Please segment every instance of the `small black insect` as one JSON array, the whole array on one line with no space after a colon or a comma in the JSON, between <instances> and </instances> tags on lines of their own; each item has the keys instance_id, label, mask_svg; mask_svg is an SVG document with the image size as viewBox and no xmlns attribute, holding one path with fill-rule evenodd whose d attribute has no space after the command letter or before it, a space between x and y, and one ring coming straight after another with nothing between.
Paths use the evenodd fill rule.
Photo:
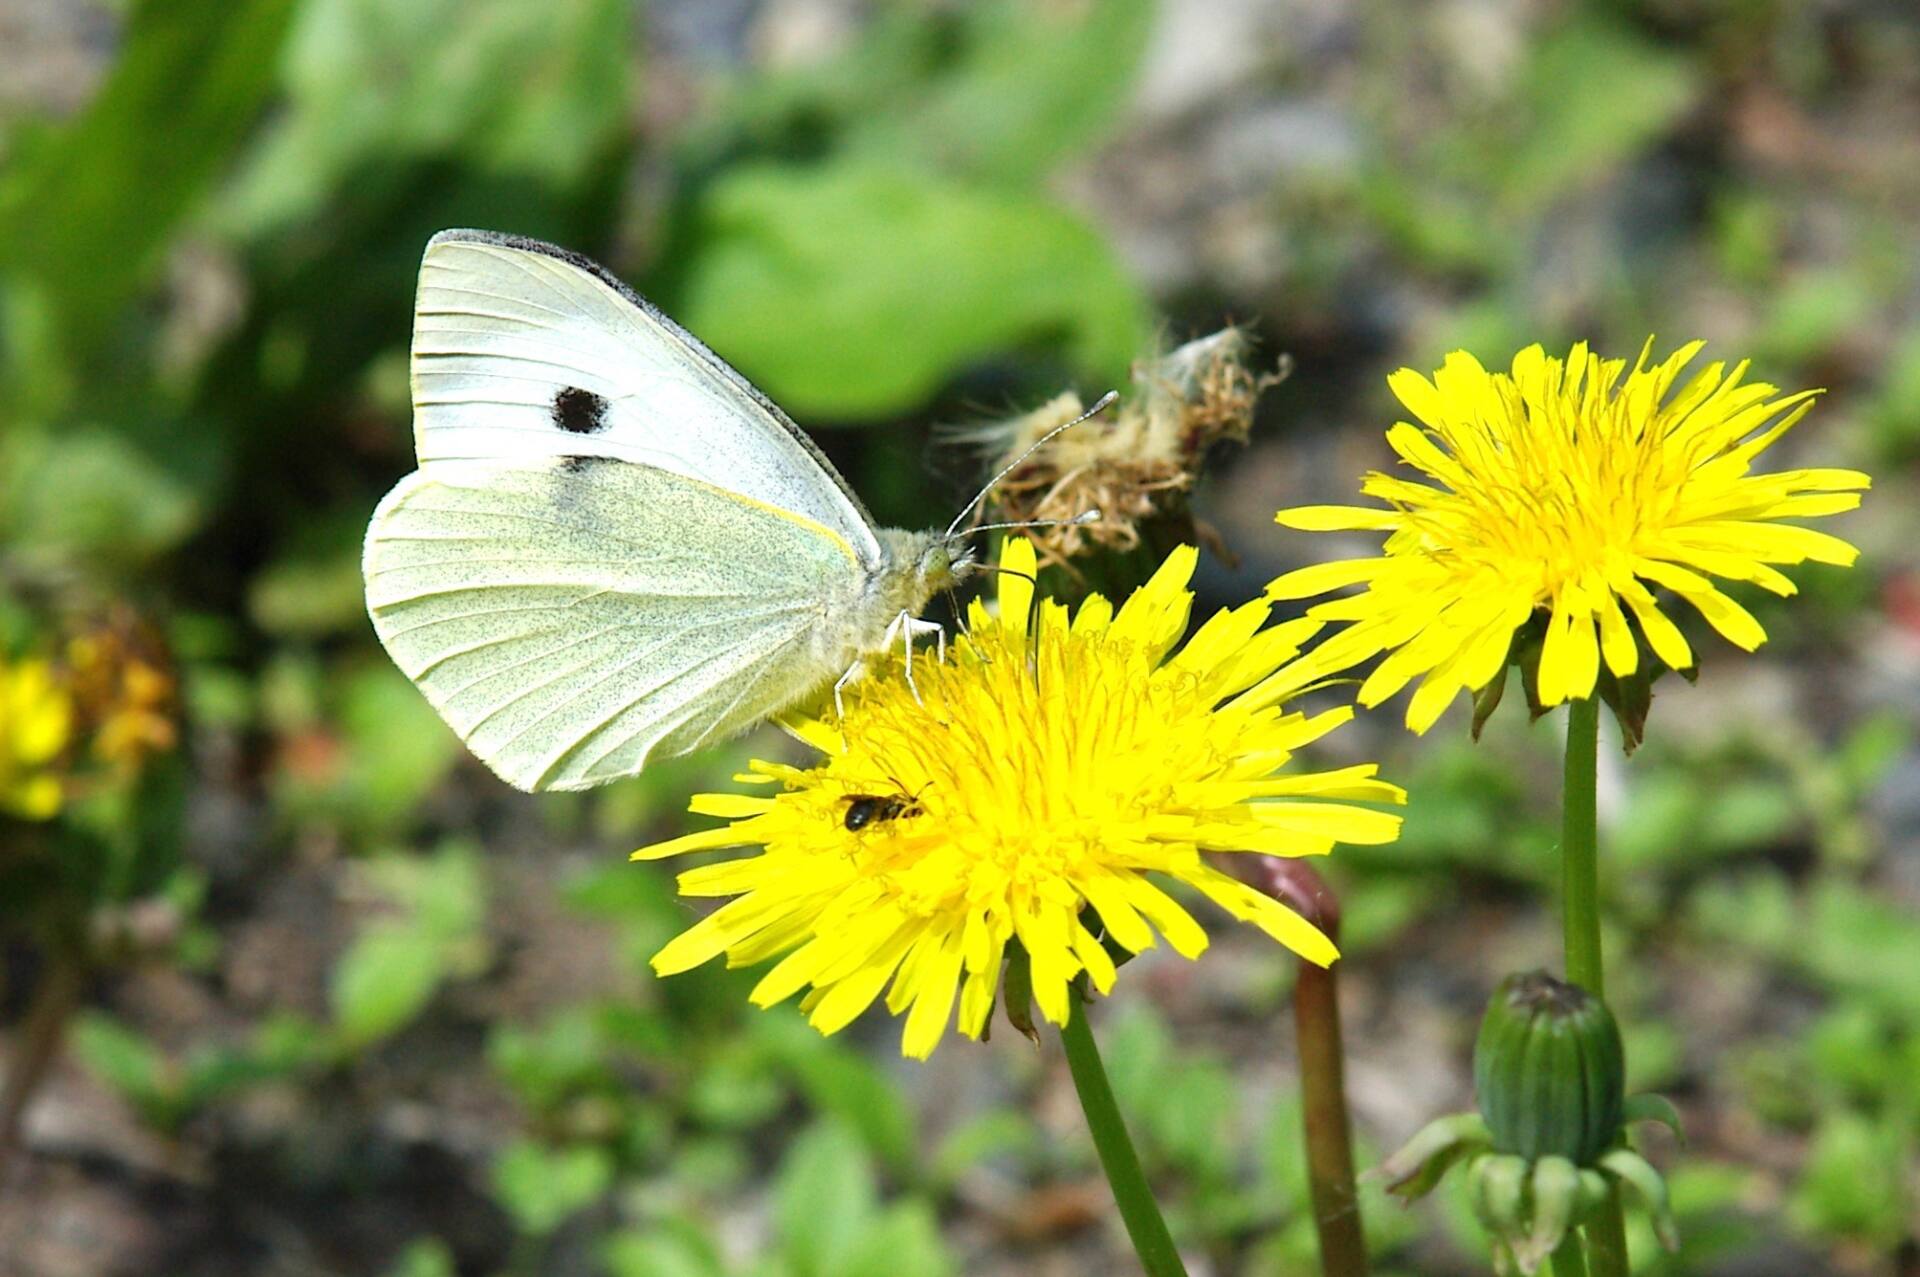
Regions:
<instances>
[{"instance_id":1,"label":"small black insect","mask_svg":"<svg viewBox=\"0 0 1920 1277\"><path fill-rule=\"evenodd\" d=\"M854 794L847 797L848 804L843 823L846 830L856 832L876 822L887 821L920 815L924 810L916 794L911 797L900 795Z\"/></svg>"},{"instance_id":2,"label":"small black insect","mask_svg":"<svg viewBox=\"0 0 1920 1277\"><path fill-rule=\"evenodd\" d=\"M592 434L606 428L607 401L593 392L578 387L566 386L555 393L551 407L552 424L561 429L575 434Z\"/></svg>"}]
</instances>

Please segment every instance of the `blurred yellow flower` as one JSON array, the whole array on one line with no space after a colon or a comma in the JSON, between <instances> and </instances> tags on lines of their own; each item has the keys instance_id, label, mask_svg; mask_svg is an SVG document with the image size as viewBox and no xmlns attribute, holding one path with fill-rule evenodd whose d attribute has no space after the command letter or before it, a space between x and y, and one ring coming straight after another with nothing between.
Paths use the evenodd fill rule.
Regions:
<instances>
[{"instance_id":1,"label":"blurred yellow flower","mask_svg":"<svg viewBox=\"0 0 1920 1277\"><path fill-rule=\"evenodd\" d=\"M1639 670L1642 642L1669 668L1691 666L1693 651L1648 587L1665 587L1700 612L1715 630L1748 651L1767 637L1754 617L1709 580L1715 576L1790 595L1796 586L1773 566L1815 562L1850 566L1858 551L1837 537L1771 520L1835 514L1856 507L1870 477L1846 469L1804 469L1751 475L1752 462L1806 413L1817 391L1780 395L1772 384L1742 381L1749 365L1711 363L1673 391L1682 370L1702 347L1694 341L1650 368L1651 339L1631 371L1576 344L1565 362L1532 345L1515 356L1509 373L1490 373L1464 351L1450 355L1432 381L1407 368L1391 376L1389 385L1422 425L1399 422L1386 433L1394 452L1433 483L1371 473L1361 490L1391 507L1308 506L1279 512L1281 525L1308 531L1361 530L1389 532L1382 554L1306 567L1271 582L1270 599L1301 598L1360 583L1366 590L1312 607L1309 617L1346 624L1300 662L1303 673L1320 678L1389 651L1359 690L1360 703L1374 706L1420 676L1405 721L1423 733L1461 690L1479 690L1505 669L1513 636L1538 610L1546 620L1535 691L1542 706L1592 695L1602 659L1621 678Z\"/></svg>"},{"instance_id":2,"label":"blurred yellow flower","mask_svg":"<svg viewBox=\"0 0 1920 1277\"><path fill-rule=\"evenodd\" d=\"M71 702L65 690L56 682L49 664L41 659L9 662L0 657L0 812L28 820L48 820L59 812L62 801L61 778L50 768L67 744L71 725Z\"/></svg>"},{"instance_id":3,"label":"blurred yellow flower","mask_svg":"<svg viewBox=\"0 0 1920 1277\"><path fill-rule=\"evenodd\" d=\"M91 732L91 753L101 761L126 773L136 770L151 757L172 750L179 741L175 719L175 680L167 669L157 638L130 616L114 617L73 638L67 645L66 664L78 716Z\"/></svg>"},{"instance_id":4,"label":"blurred yellow flower","mask_svg":"<svg viewBox=\"0 0 1920 1277\"><path fill-rule=\"evenodd\" d=\"M765 1007L812 986L802 1005L825 1034L844 1027L883 994L892 1013L907 1012L902 1051L924 1059L946 1031L957 996L959 1031L978 1038L988 1021L1006 948L1016 937L1029 956L1034 1003L1051 1022L1066 1023L1070 982L1083 971L1101 993L1113 987L1116 967L1096 929L1130 953L1154 946L1157 934L1190 959L1209 943L1200 925L1154 878L1182 882L1316 964L1336 958L1332 943L1297 914L1206 862L1201 852L1248 850L1283 855L1323 854L1337 842L1384 843L1398 836L1399 816L1331 799L1400 803L1405 796L1364 764L1330 772L1277 774L1297 750L1350 718L1347 707L1308 717L1280 705L1294 686L1284 666L1319 623L1304 620L1264 629L1271 606L1262 600L1218 613L1175 653L1189 619L1194 550L1182 547L1120 608L1095 595L1073 616L1050 599L1033 612L1034 547L1010 539L1003 554L997 616L977 602L947 661L916 660L917 698L894 662L858 683L839 722L805 719L789 726L825 756L807 769L757 761L740 781L781 786L775 795L700 794L690 809L731 823L641 849L636 860L751 844L762 853L693 869L678 878L684 895L736 897L664 947L652 960L660 975L678 973L724 953L736 967L783 955L750 995Z\"/></svg>"}]
</instances>

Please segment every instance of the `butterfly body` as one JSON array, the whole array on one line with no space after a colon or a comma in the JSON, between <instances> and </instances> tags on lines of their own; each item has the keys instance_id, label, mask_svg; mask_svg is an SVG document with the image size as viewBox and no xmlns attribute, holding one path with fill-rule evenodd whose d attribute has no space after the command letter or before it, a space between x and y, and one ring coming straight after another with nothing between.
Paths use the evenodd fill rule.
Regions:
<instances>
[{"instance_id":1,"label":"butterfly body","mask_svg":"<svg viewBox=\"0 0 1920 1277\"><path fill-rule=\"evenodd\" d=\"M525 789L579 789L638 772L651 757L679 755L728 737L820 693L912 621L928 600L971 570L971 556L948 534L878 528L829 463L783 414L712 353L594 264L552 246L482 232L452 231L433 237L423 262L412 355L418 470L401 481L374 512L363 555L369 613L384 647L476 754L508 782Z\"/></svg>"}]
</instances>

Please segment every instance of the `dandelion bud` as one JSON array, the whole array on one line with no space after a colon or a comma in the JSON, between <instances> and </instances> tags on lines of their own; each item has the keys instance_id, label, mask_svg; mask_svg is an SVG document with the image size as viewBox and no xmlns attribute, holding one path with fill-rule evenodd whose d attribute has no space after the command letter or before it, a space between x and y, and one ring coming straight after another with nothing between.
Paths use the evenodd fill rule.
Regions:
<instances>
[{"instance_id":1,"label":"dandelion bud","mask_svg":"<svg viewBox=\"0 0 1920 1277\"><path fill-rule=\"evenodd\" d=\"M1623 1122L1659 1122L1679 1133L1679 1118L1672 1105L1652 1094L1623 1099L1624 1057L1617 1026L1602 1001L1583 990L1538 971L1504 979L1491 1000L1476 1044L1474 1070L1480 1112L1451 1114L1431 1122L1373 1172L1392 1192L1410 1200L1430 1192L1453 1167L1461 1166L1474 1212L1489 1233L1498 1272L1538 1273L1568 1234L1602 1204L1616 1185L1632 1187L1648 1209L1661 1244L1671 1250L1679 1243L1665 1185L1656 1169L1620 1139Z\"/></svg>"},{"instance_id":2,"label":"dandelion bud","mask_svg":"<svg viewBox=\"0 0 1920 1277\"><path fill-rule=\"evenodd\" d=\"M1479 1106L1495 1150L1533 1160L1550 1156L1565 1157L1577 1167L1589 1166L1617 1139L1623 1118L1624 1056L1617 1025L1604 1004L1581 988L1539 971L1507 977L1495 992L1482 1023L1475 1050L1474 1071Z\"/></svg>"}]
</instances>

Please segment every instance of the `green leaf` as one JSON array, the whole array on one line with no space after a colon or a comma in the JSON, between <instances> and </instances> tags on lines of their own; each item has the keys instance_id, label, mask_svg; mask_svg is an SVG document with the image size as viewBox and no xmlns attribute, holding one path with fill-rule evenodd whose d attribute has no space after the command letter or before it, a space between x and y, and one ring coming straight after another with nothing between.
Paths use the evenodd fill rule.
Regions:
<instances>
[{"instance_id":1,"label":"green leaf","mask_svg":"<svg viewBox=\"0 0 1920 1277\"><path fill-rule=\"evenodd\" d=\"M388 1271L387 1277L457 1277L457 1269L453 1255L446 1243L437 1238L422 1238L409 1243Z\"/></svg>"},{"instance_id":2,"label":"green leaf","mask_svg":"<svg viewBox=\"0 0 1920 1277\"><path fill-rule=\"evenodd\" d=\"M733 169L713 184L692 211L677 317L795 414L849 419L882 417L920 403L968 363L1015 345L1056 342L1083 373L1116 385L1148 332L1144 303L1112 251L1095 231L1072 214L1038 197L982 190L901 166L864 162L808 168L762 164Z\"/></svg>"},{"instance_id":3,"label":"green leaf","mask_svg":"<svg viewBox=\"0 0 1920 1277\"><path fill-rule=\"evenodd\" d=\"M707 117L694 121L681 147L685 167L696 174L750 160L804 157L904 163L1001 187L1032 186L1059 161L1094 144L1126 105L1155 15L1152 0L1090 0L1086 3L1036 5L1023 0L980 0L963 6L877 5L858 38L844 53L790 70L750 76Z\"/></svg>"},{"instance_id":4,"label":"green leaf","mask_svg":"<svg viewBox=\"0 0 1920 1277\"><path fill-rule=\"evenodd\" d=\"M364 930L343 955L331 976L330 997L342 1043L350 1048L363 1047L392 1034L414 1019L430 1001L443 976L442 953L434 938L411 926L381 923Z\"/></svg>"},{"instance_id":5,"label":"green leaf","mask_svg":"<svg viewBox=\"0 0 1920 1277\"><path fill-rule=\"evenodd\" d=\"M774 1217L795 1277L839 1277L849 1255L876 1215L876 1191L872 1173L859 1140L839 1123L818 1124L797 1139L781 1165L774 1188Z\"/></svg>"},{"instance_id":6,"label":"green leaf","mask_svg":"<svg viewBox=\"0 0 1920 1277\"><path fill-rule=\"evenodd\" d=\"M1834 762L1848 786L1857 792L1864 792L1880 782L1890 771L1913 741L1915 729L1899 711L1884 711L1868 715L1853 729L1838 749Z\"/></svg>"},{"instance_id":7,"label":"green leaf","mask_svg":"<svg viewBox=\"0 0 1920 1277\"><path fill-rule=\"evenodd\" d=\"M1806 271L1769 281L1766 325L1750 342L1757 355L1775 363L1807 363L1818 359L1861 329L1880 300L1885 281L1876 281L1861 267L1851 265L1827 269Z\"/></svg>"},{"instance_id":8,"label":"green leaf","mask_svg":"<svg viewBox=\"0 0 1920 1277\"><path fill-rule=\"evenodd\" d=\"M591 1007L576 1004L562 1007L537 1030L504 1023L494 1025L488 1041L488 1056L494 1071L513 1091L520 1101L538 1114L552 1111L577 1091L613 1080L605 1061L607 1043Z\"/></svg>"},{"instance_id":9,"label":"green leaf","mask_svg":"<svg viewBox=\"0 0 1920 1277\"><path fill-rule=\"evenodd\" d=\"M285 69L288 106L225 206L223 223L230 232L253 236L321 207L357 172L410 159L453 155L473 169L576 188L622 136L627 118L632 47L628 29L632 7L621 0L560 0L532 6L513 0L420 0L398 5L382 0L308 0L289 43Z\"/></svg>"},{"instance_id":10,"label":"green leaf","mask_svg":"<svg viewBox=\"0 0 1920 1277\"><path fill-rule=\"evenodd\" d=\"M1603 18L1581 18L1566 25L1537 44L1511 118L1525 122L1525 133L1502 157L1504 194L1509 203L1523 210L1537 209L1632 156L1679 120L1697 92L1691 68L1683 58L1636 35L1623 25Z\"/></svg>"},{"instance_id":11,"label":"green leaf","mask_svg":"<svg viewBox=\"0 0 1920 1277\"><path fill-rule=\"evenodd\" d=\"M1221 1177L1229 1171L1235 1153L1232 1138L1234 1115L1240 1104L1240 1096L1227 1069L1211 1060L1188 1060L1168 1072L1148 1113L1154 1141L1168 1160L1197 1177Z\"/></svg>"},{"instance_id":12,"label":"green leaf","mask_svg":"<svg viewBox=\"0 0 1920 1277\"><path fill-rule=\"evenodd\" d=\"M1898 336L1883 362L1879 376L1880 389L1871 415L1874 426L1874 442L1879 453L1889 461L1908 459L1920 451L1920 326L1913 326Z\"/></svg>"},{"instance_id":13,"label":"green leaf","mask_svg":"<svg viewBox=\"0 0 1920 1277\"><path fill-rule=\"evenodd\" d=\"M723 1042L702 1064L692 1079L687 1096L688 1109L701 1121L717 1128L743 1131L765 1123L786 1104L790 1095L779 1079L767 1066L765 1054L749 1043L735 1039Z\"/></svg>"},{"instance_id":14,"label":"green leaf","mask_svg":"<svg viewBox=\"0 0 1920 1277\"><path fill-rule=\"evenodd\" d=\"M1164 1022L1151 1010L1135 1005L1117 1011L1104 1026L1105 1045L1103 1053L1111 1084L1123 1112L1133 1116L1152 1104L1166 1070L1172 1066L1173 1046L1171 1034Z\"/></svg>"},{"instance_id":15,"label":"green leaf","mask_svg":"<svg viewBox=\"0 0 1920 1277\"><path fill-rule=\"evenodd\" d=\"M409 681L383 657L355 658L322 672L319 690L328 697L344 747L333 758L305 771L282 770L281 795L299 816L377 832L387 831L406 820L425 797L443 779L460 755L459 741Z\"/></svg>"},{"instance_id":16,"label":"green leaf","mask_svg":"<svg viewBox=\"0 0 1920 1277\"><path fill-rule=\"evenodd\" d=\"M415 870L404 884L405 898L414 910L419 927L442 946L451 947L467 945L484 926L487 900L486 878L478 849L462 841L449 841L425 859L400 861Z\"/></svg>"},{"instance_id":17,"label":"green leaf","mask_svg":"<svg viewBox=\"0 0 1920 1277\"><path fill-rule=\"evenodd\" d=\"M1876 1122L1858 1113L1842 1111L1827 1116L1817 1131L1789 1205L1795 1223L1820 1235L1856 1238L1887 1254L1906 1236L1907 1190L1905 1182L1914 1150L1901 1123Z\"/></svg>"},{"instance_id":18,"label":"green leaf","mask_svg":"<svg viewBox=\"0 0 1920 1277\"><path fill-rule=\"evenodd\" d=\"M1838 988L1851 990L1910 1025L1920 1025L1920 965L1896 956L1920 953L1920 921L1897 901L1837 879L1818 882L1811 895L1810 913L1791 946L1807 969Z\"/></svg>"},{"instance_id":19,"label":"green leaf","mask_svg":"<svg viewBox=\"0 0 1920 1277\"><path fill-rule=\"evenodd\" d=\"M339 718L351 752L350 781L357 803L368 818L384 823L407 814L444 776L460 752L452 734L404 676L384 662L371 663L347 675Z\"/></svg>"},{"instance_id":20,"label":"green leaf","mask_svg":"<svg viewBox=\"0 0 1920 1277\"><path fill-rule=\"evenodd\" d=\"M554 1149L529 1140L520 1140L505 1148L493 1165L493 1184L496 1196L521 1231L537 1237L550 1234L574 1214L591 1204L611 1187L615 1168L610 1153L596 1146L577 1146Z\"/></svg>"},{"instance_id":21,"label":"green leaf","mask_svg":"<svg viewBox=\"0 0 1920 1277\"><path fill-rule=\"evenodd\" d=\"M273 88L282 44L294 9L293 0L146 0L133 7L112 73L82 115L68 127L38 139L0 187L0 274L18 273L52 302L65 327L89 338L122 301L147 282L176 225L225 165Z\"/></svg>"},{"instance_id":22,"label":"green leaf","mask_svg":"<svg viewBox=\"0 0 1920 1277\"><path fill-rule=\"evenodd\" d=\"M1155 9L1147 0L1111 0L1075 5L1036 5L1023 0L1001 0L967 6L954 26L950 73L926 77L924 95L860 115L847 145L853 150L869 149L885 157L913 156L943 171L1012 184L1033 184L1062 159L1094 143L1128 100L1152 24Z\"/></svg>"},{"instance_id":23,"label":"green leaf","mask_svg":"<svg viewBox=\"0 0 1920 1277\"><path fill-rule=\"evenodd\" d=\"M143 1111L151 1109L169 1089L167 1060L148 1039L105 1013L89 1012L78 1017L72 1031L73 1049L83 1065Z\"/></svg>"},{"instance_id":24,"label":"green leaf","mask_svg":"<svg viewBox=\"0 0 1920 1277\"><path fill-rule=\"evenodd\" d=\"M1766 952L1779 952L1794 944L1803 921L1796 916L1791 887L1775 874L1755 873L1708 882L1696 889L1689 898L1694 926L1711 937Z\"/></svg>"},{"instance_id":25,"label":"green leaf","mask_svg":"<svg viewBox=\"0 0 1920 1277\"><path fill-rule=\"evenodd\" d=\"M249 1041L248 1054L262 1074L270 1076L294 1072L322 1062L325 1057L325 1028L294 1012L275 1012L257 1025Z\"/></svg>"},{"instance_id":26,"label":"green leaf","mask_svg":"<svg viewBox=\"0 0 1920 1277\"><path fill-rule=\"evenodd\" d=\"M843 1265L835 1271L837 1277L950 1277L957 1269L942 1243L936 1218L927 1202L915 1200L893 1204L873 1227L869 1228L853 1247Z\"/></svg>"},{"instance_id":27,"label":"green leaf","mask_svg":"<svg viewBox=\"0 0 1920 1277\"><path fill-rule=\"evenodd\" d=\"M837 1118L860 1135L874 1155L896 1171L909 1172L920 1147L914 1115L896 1084L866 1056L818 1034L796 1016L755 1018L756 1036L768 1045L774 1057L792 1076L810 1105L824 1115Z\"/></svg>"},{"instance_id":28,"label":"green leaf","mask_svg":"<svg viewBox=\"0 0 1920 1277\"><path fill-rule=\"evenodd\" d=\"M450 842L428 857L391 856L371 862L364 871L381 895L404 915L372 922L356 938L334 969L331 992L340 1035L347 1047L360 1047L388 1036L419 1015L443 979L474 972L488 953L485 934L486 882L476 850L461 842Z\"/></svg>"},{"instance_id":29,"label":"green leaf","mask_svg":"<svg viewBox=\"0 0 1920 1277\"><path fill-rule=\"evenodd\" d=\"M710 1238L689 1224L628 1230L613 1234L602 1244L601 1255L612 1277L724 1277L726 1270L718 1248Z\"/></svg>"},{"instance_id":30,"label":"green leaf","mask_svg":"<svg viewBox=\"0 0 1920 1277\"><path fill-rule=\"evenodd\" d=\"M1342 920L1340 941L1343 954L1352 955L1380 949L1394 942L1404 930L1429 911L1442 907L1442 902L1428 882L1417 876L1357 875L1340 886Z\"/></svg>"},{"instance_id":31,"label":"green leaf","mask_svg":"<svg viewBox=\"0 0 1920 1277\"><path fill-rule=\"evenodd\" d=\"M364 534L363 510L351 511L351 539L322 553L292 555L273 562L255 576L248 592L248 613L264 632L274 636L323 636L357 629L366 623L365 585L361 573L359 540Z\"/></svg>"},{"instance_id":32,"label":"green leaf","mask_svg":"<svg viewBox=\"0 0 1920 1277\"><path fill-rule=\"evenodd\" d=\"M68 428L56 435L19 430L0 441L0 542L8 545L10 555L52 567L86 566L129 573L178 545L197 525L203 512L194 491L123 437L104 430Z\"/></svg>"},{"instance_id":33,"label":"green leaf","mask_svg":"<svg viewBox=\"0 0 1920 1277\"><path fill-rule=\"evenodd\" d=\"M952 1184L973 1167L996 1158L1018 1156L1035 1150L1041 1143L1040 1133L1031 1118L1016 1108L995 1108L968 1119L948 1131L941 1141L930 1162L932 1176L937 1183Z\"/></svg>"}]
</instances>

